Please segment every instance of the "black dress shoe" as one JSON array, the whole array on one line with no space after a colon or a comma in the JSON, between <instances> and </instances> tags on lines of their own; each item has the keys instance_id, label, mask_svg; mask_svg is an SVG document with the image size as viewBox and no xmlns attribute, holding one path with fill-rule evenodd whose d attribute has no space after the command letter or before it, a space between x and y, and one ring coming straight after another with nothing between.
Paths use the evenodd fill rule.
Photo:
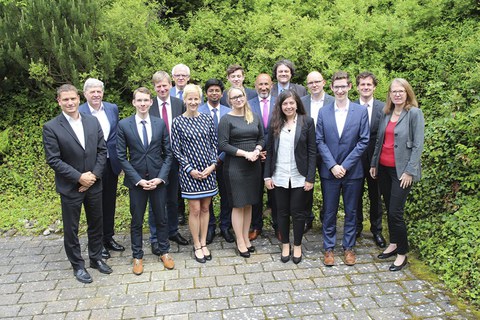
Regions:
<instances>
[{"instance_id":1,"label":"black dress shoe","mask_svg":"<svg viewBox=\"0 0 480 320\"><path fill-rule=\"evenodd\" d=\"M383 253L383 252L377 256L380 259L386 259L393 256L397 254L397 249L394 250L388 253Z\"/></svg>"},{"instance_id":2,"label":"black dress shoe","mask_svg":"<svg viewBox=\"0 0 480 320\"><path fill-rule=\"evenodd\" d=\"M92 283L93 280L92 279L89 273L84 268L82 269L74 270L74 275L77 280L82 283Z\"/></svg>"},{"instance_id":3,"label":"black dress shoe","mask_svg":"<svg viewBox=\"0 0 480 320\"><path fill-rule=\"evenodd\" d=\"M113 270L102 260L90 260L90 267L96 269L100 272L105 274L109 274L112 273Z\"/></svg>"},{"instance_id":4,"label":"black dress shoe","mask_svg":"<svg viewBox=\"0 0 480 320\"><path fill-rule=\"evenodd\" d=\"M160 256L162 253L160 249L159 243L158 242L155 242L151 243L152 254L153 253L155 255Z\"/></svg>"},{"instance_id":5,"label":"black dress shoe","mask_svg":"<svg viewBox=\"0 0 480 320\"><path fill-rule=\"evenodd\" d=\"M313 228L313 222L311 221L309 222L308 222L305 224L304 233L306 233Z\"/></svg>"},{"instance_id":6,"label":"black dress shoe","mask_svg":"<svg viewBox=\"0 0 480 320\"><path fill-rule=\"evenodd\" d=\"M187 245L190 243L185 238L181 236L181 234L177 232L178 233L173 236L169 237L169 240L172 241L173 241L180 245Z\"/></svg>"},{"instance_id":7,"label":"black dress shoe","mask_svg":"<svg viewBox=\"0 0 480 320\"><path fill-rule=\"evenodd\" d=\"M241 252L238 248L237 246L236 250L239 256L240 255L241 257L248 258L250 257L250 252L248 250L244 252Z\"/></svg>"},{"instance_id":8,"label":"black dress shoe","mask_svg":"<svg viewBox=\"0 0 480 320\"><path fill-rule=\"evenodd\" d=\"M386 243L385 239L381 233L376 233L378 234L374 234L373 237L374 241L378 247L383 248L384 248L386 247Z\"/></svg>"},{"instance_id":9,"label":"black dress shoe","mask_svg":"<svg viewBox=\"0 0 480 320\"><path fill-rule=\"evenodd\" d=\"M393 272L403 270L401 269L407 265L407 262L408 260L406 255L405 258L402 264L398 266L393 263L389 268L389 270Z\"/></svg>"},{"instance_id":10,"label":"black dress shoe","mask_svg":"<svg viewBox=\"0 0 480 320\"><path fill-rule=\"evenodd\" d=\"M233 243L235 241L234 237L230 231L229 229L224 229L226 230L221 230L221 234L225 241L229 243Z\"/></svg>"},{"instance_id":11,"label":"black dress shoe","mask_svg":"<svg viewBox=\"0 0 480 320\"><path fill-rule=\"evenodd\" d=\"M204 256L200 258L195 254L197 250L198 251L201 251L203 254L202 248L195 249L197 248L193 247L193 252L194 258L197 262L201 263L205 263L206 261L206 257Z\"/></svg>"},{"instance_id":12,"label":"black dress shoe","mask_svg":"<svg viewBox=\"0 0 480 320\"><path fill-rule=\"evenodd\" d=\"M285 256L281 255L281 262L286 263L290 260L290 255Z\"/></svg>"},{"instance_id":13,"label":"black dress shoe","mask_svg":"<svg viewBox=\"0 0 480 320\"><path fill-rule=\"evenodd\" d=\"M114 251L125 251L125 247L116 242L113 238L107 241L104 241L104 247L107 249Z\"/></svg>"},{"instance_id":14,"label":"black dress shoe","mask_svg":"<svg viewBox=\"0 0 480 320\"><path fill-rule=\"evenodd\" d=\"M209 255L205 255L204 253L204 256L207 261L211 261L212 260L212 256L211 251ZM206 249L206 246L202 246L201 248L203 253L203 248L205 247Z\"/></svg>"},{"instance_id":15,"label":"black dress shoe","mask_svg":"<svg viewBox=\"0 0 480 320\"><path fill-rule=\"evenodd\" d=\"M208 245L212 243L215 236L215 230L211 230L209 229L207 233L206 242L207 246Z\"/></svg>"},{"instance_id":16,"label":"black dress shoe","mask_svg":"<svg viewBox=\"0 0 480 320\"><path fill-rule=\"evenodd\" d=\"M253 246L247 247L248 252L253 253L254 253L256 249L255 250L255 246L251 245Z\"/></svg>"},{"instance_id":17,"label":"black dress shoe","mask_svg":"<svg viewBox=\"0 0 480 320\"><path fill-rule=\"evenodd\" d=\"M108 248L107 250L104 246L102 249L101 256L102 254L102 259L109 259L111 256L108 250Z\"/></svg>"},{"instance_id":18,"label":"black dress shoe","mask_svg":"<svg viewBox=\"0 0 480 320\"><path fill-rule=\"evenodd\" d=\"M292 256L292 260L294 264L298 264L300 263L302 259L302 255L299 257Z\"/></svg>"}]
</instances>

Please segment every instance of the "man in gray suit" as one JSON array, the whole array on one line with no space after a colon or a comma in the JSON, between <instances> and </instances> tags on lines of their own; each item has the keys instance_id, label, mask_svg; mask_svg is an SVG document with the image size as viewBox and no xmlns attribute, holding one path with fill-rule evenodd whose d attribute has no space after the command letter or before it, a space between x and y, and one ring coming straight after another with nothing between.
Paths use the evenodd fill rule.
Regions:
<instances>
[{"instance_id":1,"label":"man in gray suit","mask_svg":"<svg viewBox=\"0 0 480 320\"><path fill-rule=\"evenodd\" d=\"M370 202L370 208L369 212L370 216L371 231L375 242L380 248L384 248L386 244L385 240L382 234L382 206L379 189L378 180L372 178L369 173L370 166L375 147L379 125L385 103L381 101L374 99L374 92L376 88L377 82L375 75L369 72L362 72L356 78L357 89L361 97L355 103L366 106L368 111L370 128L370 138L368 146L361 158L365 174L365 178L367 182L368 191L368 195ZM357 223L356 236L360 238L363 227L363 196L359 197L357 212ZM364 182L363 185L362 194L365 191Z\"/></svg>"},{"instance_id":2,"label":"man in gray suit","mask_svg":"<svg viewBox=\"0 0 480 320\"><path fill-rule=\"evenodd\" d=\"M271 92L271 96L276 98L279 94L285 90L291 90L298 94L300 98L307 95L306 89L302 85L296 84L289 82L295 73L295 68L293 63L289 60L284 59L279 61L274 65L273 70L273 77L277 79L277 83L272 86Z\"/></svg>"},{"instance_id":3,"label":"man in gray suit","mask_svg":"<svg viewBox=\"0 0 480 320\"><path fill-rule=\"evenodd\" d=\"M307 86L310 92L310 94L300 98L305 108L306 113L314 119L315 127L317 122L318 114L321 108L334 102L334 97L326 93L324 89L326 82L321 73L317 71L311 71L307 77ZM304 232L308 232L313 226L314 215L313 212L313 189L312 189L308 198L307 209L308 210L307 215L305 228ZM318 170L320 170L321 159L319 154L317 152L317 161L316 161ZM323 221L323 207L320 211L320 220Z\"/></svg>"}]
</instances>

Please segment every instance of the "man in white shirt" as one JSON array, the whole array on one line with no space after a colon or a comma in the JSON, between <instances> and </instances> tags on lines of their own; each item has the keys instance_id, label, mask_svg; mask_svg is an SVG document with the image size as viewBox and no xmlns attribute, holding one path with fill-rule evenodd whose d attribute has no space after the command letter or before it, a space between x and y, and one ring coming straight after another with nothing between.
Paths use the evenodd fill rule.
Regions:
<instances>
[{"instance_id":1,"label":"man in white shirt","mask_svg":"<svg viewBox=\"0 0 480 320\"><path fill-rule=\"evenodd\" d=\"M183 100L183 91L185 87L188 83L190 79L190 68L184 64L176 64L172 69L172 74L173 80L175 84L170 90L170 95L177 98L181 100Z\"/></svg>"}]
</instances>

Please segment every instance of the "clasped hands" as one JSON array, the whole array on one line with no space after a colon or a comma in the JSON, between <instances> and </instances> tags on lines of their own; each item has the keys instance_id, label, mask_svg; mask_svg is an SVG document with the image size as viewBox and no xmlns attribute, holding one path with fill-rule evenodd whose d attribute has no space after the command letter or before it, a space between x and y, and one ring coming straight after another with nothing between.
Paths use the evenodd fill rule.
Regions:
<instances>
[{"instance_id":1,"label":"clasped hands","mask_svg":"<svg viewBox=\"0 0 480 320\"><path fill-rule=\"evenodd\" d=\"M245 157L248 161L255 162L260 156L260 151L257 149L253 150L255 151L249 152L245 152L244 158Z\"/></svg>"},{"instance_id":2,"label":"clasped hands","mask_svg":"<svg viewBox=\"0 0 480 320\"><path fill-rule=\"evenodd\" d=\"M91 171L87 171L89 172L82 173L78 181L81 185L78 191L80 192L84 192L86 191L96 182L97 178Z\"/></svg>"},{"instance_id":3,"label":"clasped hands","mask_svg":"<svg viewBox=\"0 0 480 320\"><path fill-rule=\"evenodd\" d=\"M201 171L194 169L190 171L190 173L191 177L197 180L202 180L207 178L212 172L215 168L215 166L214 165L210 165L202 171Z\"/></svg>"},{"instance_id":4,"label":"clasped hands","mask_svg":"<svg viewBox=\"0 0 480 320\"><path fill-rule=\"evenodd\" d=\"M343 166L336 164L338 165L333 166L330 170L332 174L333 174L335 178L340 179L344 177L346 175L347 171Z\"/></svg>"},{"instance_id":5,"label":"clasped hands","mask_svg":"<svg viewBox=\"0 0 480 320\"><path fill-rule=\"evenodd\" d=\"M143 188L143 190L152 190L156 189L158 185L162 184L163 182L162 180L158 178L156 178L149 180L141 179L138 184L139 186Z\"/></svg>"}]
</instances>

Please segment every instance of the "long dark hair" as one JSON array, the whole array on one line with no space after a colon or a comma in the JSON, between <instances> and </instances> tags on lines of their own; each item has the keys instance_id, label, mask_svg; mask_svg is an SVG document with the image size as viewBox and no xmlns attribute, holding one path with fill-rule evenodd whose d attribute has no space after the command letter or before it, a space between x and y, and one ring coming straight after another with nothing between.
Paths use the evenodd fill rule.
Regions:
<instances>
[{"instance_id":1,"label":"long dark hair","mask_svg":"<svg viewBox=\"0 0 480 320\"><path fill-rule=\"evenodd\" d=\"M269 132L272 132L274 136L279 136L282 128L287 119L285 115L282 110L282 105L285 100L291 97L295 100L297 108L296 113L300 115L306 115L305 109L302 102L300 98L296 92L291 90L285 90L279 95L275 104L274 109L272 115L272 119L270 123L270 127Z\"/></svg>"}]
</instances>

